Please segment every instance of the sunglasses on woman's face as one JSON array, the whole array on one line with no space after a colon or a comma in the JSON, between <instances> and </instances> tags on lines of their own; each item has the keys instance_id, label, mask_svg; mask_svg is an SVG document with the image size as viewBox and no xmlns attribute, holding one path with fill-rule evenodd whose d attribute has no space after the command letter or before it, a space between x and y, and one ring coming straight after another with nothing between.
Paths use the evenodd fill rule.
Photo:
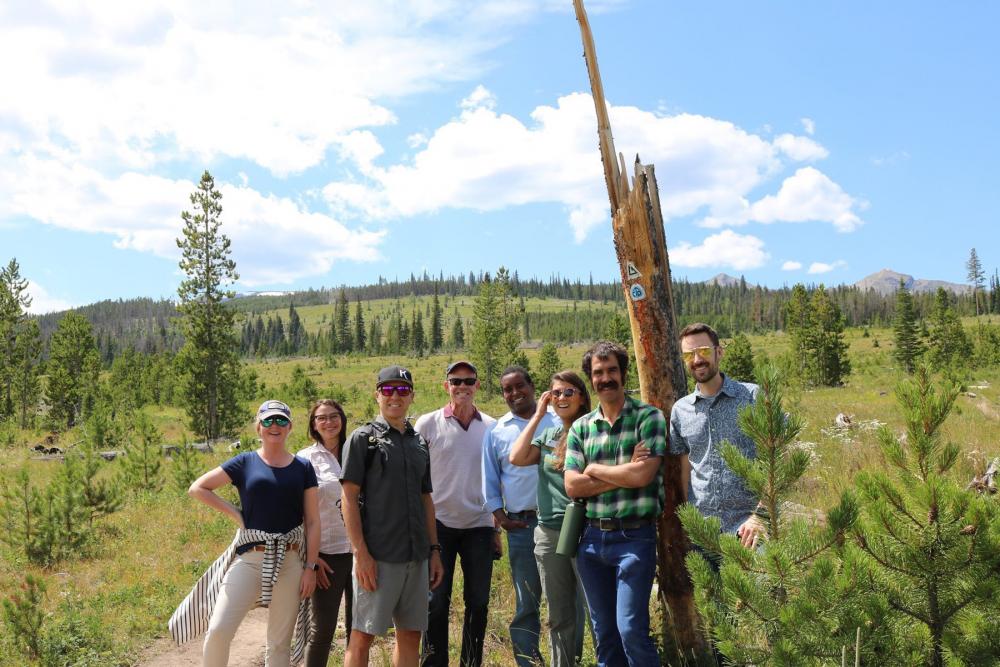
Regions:
<instances>
[{"instance_id":1,"label":"sunglasses on woman's face","mask_svg":"<svg viewBox=\"0 0 1000 667\"><path fill-rule=\"evenodd\" d=\"M272 424L281 427L286 427L290 424L290 420L288 418L281 416L273 416L262 419L260 422L262 426L266 428L272 426Z\"/></svg>"},{"instance_id":2,"label":"sunglasses on woman's face","mask_svg":"<svg viewBox=\"0 0 1000 667\"><path fill-rule=\"evenodd\" d=\"M474 386L477 381L477 377L467 377L463 378L451 377L453 378L448 378L448 382L453 386L459 386L463 384L467 386Z\"/></svg>"},{"instance_id":3,"label":"sunglasses on woman's face","mask_svg":"<svg viewBox=\"0 0 1000 667\"><path fill-rule=\"evenodd\" d=\"M563 397L570 398L580 393L578 389L572 388L567 388L563 389L554 389L550 391L551 396L557 399Z\"/></svg>"},{"instance_id":4,"label":"sunglasses on woman's face","mask_svg":"<svg viewBox=\"0 0 1000 667\"><path fill-rule=\"evenodd\" d=\"M392 385L386 384L380 386L378 389L384 397L389 397L396 393L401 397L405 397L410 395L412 391L412 387L408 385Z\"/></svg>"}]
</instances>

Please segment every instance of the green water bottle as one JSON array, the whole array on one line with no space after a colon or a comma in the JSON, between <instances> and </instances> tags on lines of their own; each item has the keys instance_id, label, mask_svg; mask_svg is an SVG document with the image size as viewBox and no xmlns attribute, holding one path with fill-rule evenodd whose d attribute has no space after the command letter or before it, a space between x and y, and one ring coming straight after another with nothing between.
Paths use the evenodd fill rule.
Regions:
<instances>
[{"instance_id":1,"label":"green water bottle","mask_svg":"<svg viewBox=\"0 0 1000 667\"><path fill-rule=\"evenodd\" d=\"M556 553L571 558L576 556L578 546L585 522L586 514L586 505L583 499L575 499L567 505L557 544Z\"/></svg>"}]
</instances>

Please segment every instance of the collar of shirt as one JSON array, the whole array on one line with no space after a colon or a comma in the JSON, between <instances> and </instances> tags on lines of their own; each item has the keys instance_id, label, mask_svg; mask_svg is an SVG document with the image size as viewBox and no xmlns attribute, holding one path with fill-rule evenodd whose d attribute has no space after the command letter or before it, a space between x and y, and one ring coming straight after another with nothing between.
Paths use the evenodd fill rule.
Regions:
<instances>
[{"instance_id":1,"label":"collar of shirt","mask_svg":"<svg viewBox=\"0 0 1000 667\"><path fill-rule=\"evenodd\" d=\"M724 380L719 392L712 396L706 396L702 394L698 385L696 383L694 394L695 400L701 399L706 400L717 398L720 394L725 394L732 398L737 396L737 383L720 371L720 374Z\"/></svg>"},{"instance_id":2,"label":"collar of shirt","mask_svg":"<svg viewBox=\"0 0 1000 667\"><path fill-rule=\"evenodd\" d=\"M454 411L450 402L444 406L443 411L443 416L446 418L453 418L457 420L459 419L454 415ZM482 417L478 409L474 407L473 418L482 421Z\"/></svg>"},{"instance_id":3,"label":"collar of shirt","mask_svg":"<svg viewBox=\"0 0 1000 667\"><path fill-rule=\"evenodd\" d=\"M620 420L624 415L637 409L638 401L627 394L626 394L623 406L616 421ZM603 411L603 407L598 403L598 407L592 412L594 421L603 421L611 425L611 422L604 417Z\"/></svg>"},{"instance_id":4,"label":"collar of shirt","mask_svg":"<svg viewBox=\"0 0 1000 667\"><path fill-rule=\"evenodd\" d=\"M387 433L390 429L394 429L384 418L380 413L371 422L381 434ZM413 426L407 419L406 421L406 428L403 432L404 435L411 435L415 433Z\"/></svg>"}]
</instances>

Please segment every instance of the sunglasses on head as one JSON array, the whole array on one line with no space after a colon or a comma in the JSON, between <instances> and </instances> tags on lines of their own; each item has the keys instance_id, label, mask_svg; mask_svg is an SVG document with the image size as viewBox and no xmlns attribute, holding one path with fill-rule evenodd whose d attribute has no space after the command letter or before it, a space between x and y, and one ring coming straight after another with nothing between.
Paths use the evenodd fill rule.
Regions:
<instances>
[{"instance_id":1,"label":"sunglasses on head","mask_svg":"<svg viewBox=\"0 0 1000 667\"><path fill-rule=\"evenodd\" d=\"M696 355L707 361L711 359L715 348L711 346L705 346L682 352L683 360L687 363L693 361Z\"/></svg>"},{"instance_id":2,"label":"sunglasses on head","mask_svg":"<svg viewBox=\"0 0 1000 667\"><path fill-rule=\"evenodd\" d=\"M408 385L397 385L385 384L378 387L379 392L385 397L390 397L395 393L402 397L409 396L414 388Z\"/></svg>"},{"instance_id":3,"label":"sunglasses on head","mask_svg":"<svg viewBox=\"0 0 1000 667\"><path fill-rule=\"evenodd\" d=\"M280 427L285 427L289 425L290 421L287 417L281 416L271 416L260 420L261 425L265 427L269 427L273 425L276 425Z\"/></svg>"},{"instance_id":4,"label":"sunglasses on head","mask_svg":"<svg viewBox=\"0 0 1000 667\"><path fill-rule=\"evenodd\" d=\"M458 378L454 377L452 378L448 378L448 382L453 386L459 386L463 384L467 386L474 386L478 380L474 377Z\"/></svg>"},{"instance_id":5,"label":"sunglasses on head","mask_svg":"<svg viewBox=\"0 0 1000 667\"><path fill-rule=\"evenodd\" d=\"M559 398L564 397L569 398L574 396L580 394L579 390L572 388L567 388L563 389L556 389L550 390L550 394L555 398Z\"/></svg>"}]
</instances>

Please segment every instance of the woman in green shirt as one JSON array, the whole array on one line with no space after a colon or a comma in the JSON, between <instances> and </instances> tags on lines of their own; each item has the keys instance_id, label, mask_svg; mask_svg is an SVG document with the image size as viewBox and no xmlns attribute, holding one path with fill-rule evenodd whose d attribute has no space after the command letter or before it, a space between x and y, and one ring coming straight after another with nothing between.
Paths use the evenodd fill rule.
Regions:
<instances>
[{"instance_id":1,"label":"woman in green shirt","mask_svg":"<svg viewBox=\"0 0 1000 667\"><path fill-rule=\"evenodd\" d=\"M572 667L582 654L584 627L586 623L585 602L573 559L555 553L566 505L571 501L565 491L563 479L566 448L566 436L573 421L591 411L590 398L583 381L575 372L566 370L553 375L550 389L542 394L537 404L536 412L512 447L509 458L512 464L522 466L539 465L537 494L538 508L538 525L535 530L535 554L549 611L551 663L554 667ZM562 422L559 426L549 427L536 436L535 431L550 405Z\"/></svg>"}]
</instances>

